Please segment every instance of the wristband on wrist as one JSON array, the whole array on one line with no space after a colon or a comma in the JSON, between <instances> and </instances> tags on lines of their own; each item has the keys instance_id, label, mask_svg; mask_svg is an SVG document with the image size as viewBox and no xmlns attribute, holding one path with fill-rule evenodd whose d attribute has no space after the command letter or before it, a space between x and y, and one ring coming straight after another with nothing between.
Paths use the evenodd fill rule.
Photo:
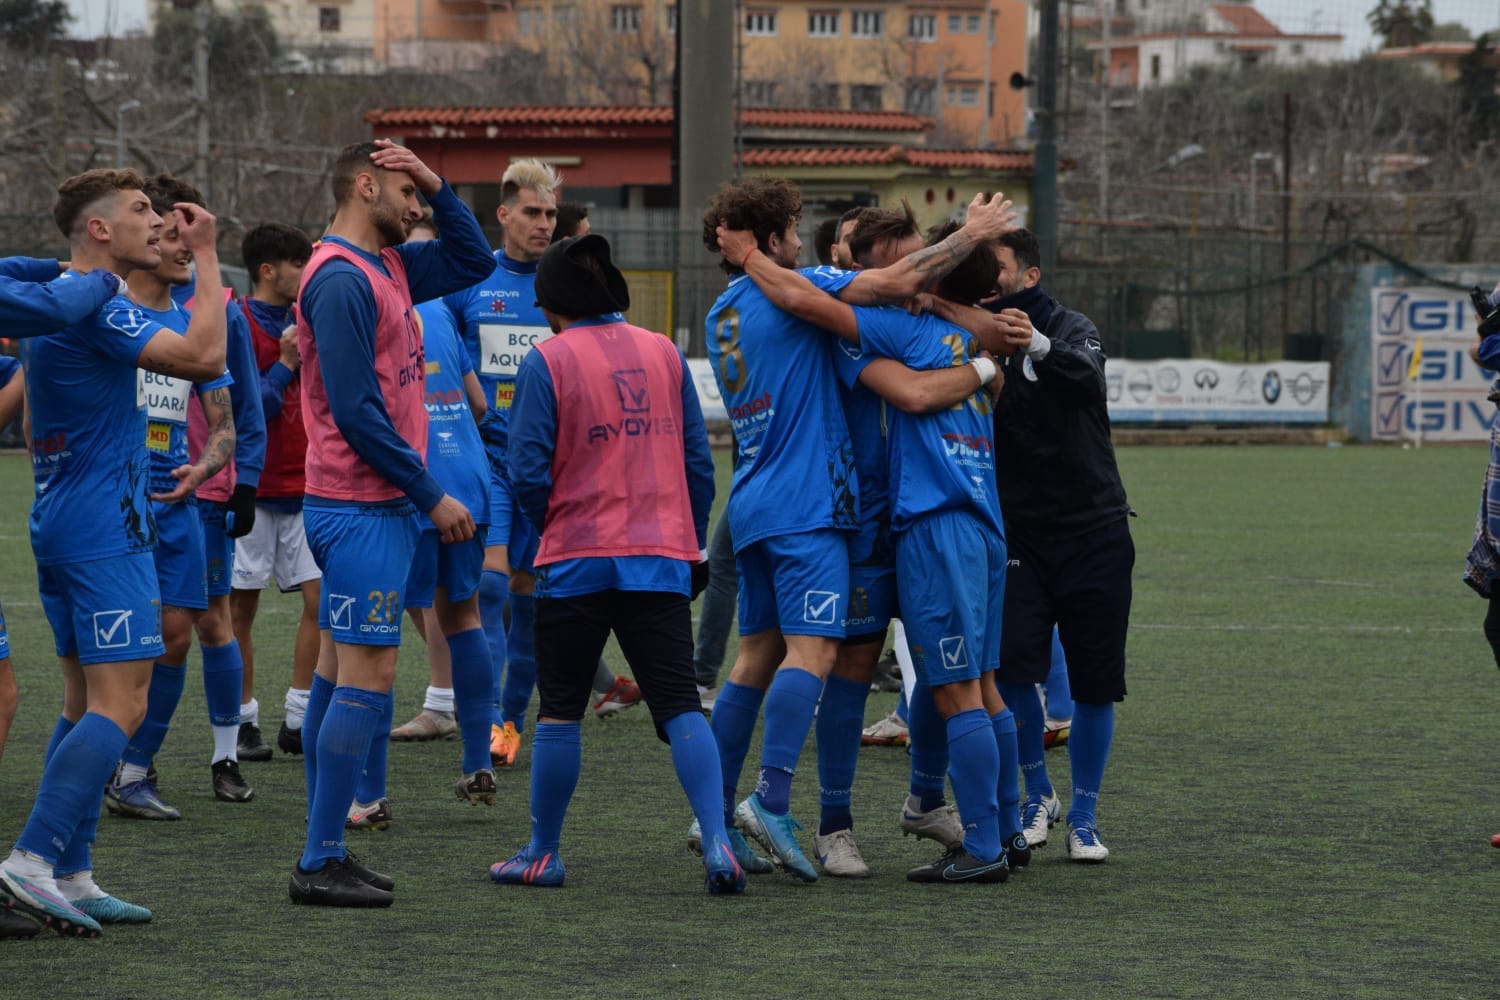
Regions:
<instances>
[{"instance_id":1,"label":"wristband on wrist","mask_svg":"<svg viewBox=\"0 0 1500 1000\"><path fill-rule=\"evenodd\" d=\"M741 270L745 270L751 256L758 252L758 247L752 246L746 253L741 261L739 266Z\"/></svg>"},{"instance_id":2,"label":"wristband on wrist","mask_svg":"<svg viewBox=\"0 0 1500 1000\"><path fill-rule=\"evenodd\" d=\"M974 368L979 377L981 387L986 386L994 380L998 369L996 364L992 359L985 357L978 357L969 362L970 366Z\"/></svg>"}]
</instances>

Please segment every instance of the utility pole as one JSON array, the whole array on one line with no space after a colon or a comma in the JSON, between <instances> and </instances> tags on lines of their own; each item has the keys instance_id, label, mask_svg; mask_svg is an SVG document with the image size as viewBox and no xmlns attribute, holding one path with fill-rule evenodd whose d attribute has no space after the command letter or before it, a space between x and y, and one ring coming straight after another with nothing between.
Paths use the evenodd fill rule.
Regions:
<instances>
[{"instance_id":1,"label":"utility pole","mask_svg":"<svg viewBox=\"0 0 1500 1000\"><path fill-rule=\"evenodd\" d=\"M1100 7L1103 37L1102 46L1103 66L1102 95L1100 119L1099 182L1099 195L1102 238L1110 218L1109 201L1109 123L1112 75L1112 19L1111 0L1100 0Z\"/></svg>"},{"instance_id":2,"label":"utility pole","mask_svg":"<svg viewBox=\"0 0 1500 1000\"><path fill-rule=\"evenodd\" d=\"M1039 63L1037 78L1037 116L1038 136L1034 149L1034 171L1032 188L1031 227L1039 242L1044 280L1051 280L1057 257L1057 152L1056 129L1059 15L1059 0L1039 0Z\"/></svg>"},{"instance_id":3,"label":"utility pole","mask_svg":"<svg viewBox=\"0 0 1500 1000\"><path fill-rule=\"evenodd\" d=\"M210 147L209 116L209 90L208 67L210 50L209 27L212 12L210 0L197 0L194 10L194 72L193 87L196 134L194 165L194 177L209 204L213 204L208 166Z\"/></svg>"}]
</instances>

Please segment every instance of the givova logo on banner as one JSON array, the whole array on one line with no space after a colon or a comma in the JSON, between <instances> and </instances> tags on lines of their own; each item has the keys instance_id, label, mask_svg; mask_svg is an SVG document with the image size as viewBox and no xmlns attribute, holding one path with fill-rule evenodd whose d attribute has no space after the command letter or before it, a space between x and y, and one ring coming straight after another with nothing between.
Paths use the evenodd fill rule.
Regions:
<instances>
[{"instance_id":1,"label":"givova logo on banner","mask_svg":"<svg viewBox=\"0 0 1500 1000\"><path fill-rule=\"evenodd\" d=\"M1495 374L1479 366L1467 354L1475 336L1475 321L1467 293L1454 289L1420 286L1374 288L1371 292L1371 426L1373 438L1387 440L1423 439L1441 441L1487 440L1496 407L1486 399Z\"/></svg>"}]
</instances>

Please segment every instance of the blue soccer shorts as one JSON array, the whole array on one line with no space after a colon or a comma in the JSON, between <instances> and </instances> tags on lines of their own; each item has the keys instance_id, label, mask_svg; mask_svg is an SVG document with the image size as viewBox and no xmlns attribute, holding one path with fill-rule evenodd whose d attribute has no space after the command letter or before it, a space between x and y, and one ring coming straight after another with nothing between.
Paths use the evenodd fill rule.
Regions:
<instances>
[{"instance_id":1,"label":"blue soccer shorts","mask_svg":"<svg viewBox=\"0 0 1500 1000\"><path fill-rule=\"evenodd\" d=\"M206 593L209 598L225 596L231 592L235 545L235 541L225 533L225 509L220 503L200 502L198 508L204 543L206 574Z\"/></svg>"},{"instance_id":2,"label":"blue soccer shorts","mask_svg":"<svg viewBox=\"0 0 1500 1000\"><path fill-rule=\"evenodd\" d=\"M507 471L503 468L503 459L498 460L491 454L490 467L489 501L492 520L483 537L485 547L509 546L515 505Z\"/></svg>"},{"instance_id":3,"label":"blue soccer shorts","mask_svg":"<svg viewBox=\"0 0 1500 1000\"><path fill-rule=\"evenodd\" d=\"M158 543L154 554L160 595L163 605L202 611L207 609L207 574L204 532L195 500L179 503L153 502L153 512L158 528Z\"/></svg>"},{"instance_id":4,"label":"blue soccer shorts","mask_svg":"<svg viewBox=\"0 0 1500 1000\"><path fill-rule=\"evenodd\" d=\"M891 619L896 616L897 600L894 550L887 517L876 521L863 524L859 532L849 540L850 566L849 592L844 621L846 636L844 645L855 645L883 639Z\"/></svg>"},{"instance_id":5,"label":"blue soccer shorts","mask_svg":"<svg viewBox=\"0 0 1500 1000\"><path fill-rule=\"evenodd\" d=\"M385 504L343 505L310 498L304 503L303 516L308 544L323 575L319 612L319 629L331 630L334 642L352 645L399 646L406 584L423 526L419 515L410 501L402 500Z\"/></svg>"},{"instance_id":6,"label":"blue soccer shorts","mask_svg":"<svg viewBox=\"0 0 1500 1000\"><path fill-rule=\"evenodd\" d=\"M477 526L474 537L467 542L448 544L441 543L439 532L434 528L427 528L422 531L407 580L405 602L406 608L432 608L436 588L444 587L450 605L462 602L477 593L483 568L484 553L483 526Z\"/></svg>"},{"instance_id":7,"label":"blue soccer shorts","mask_svg":"<svg viewBox=\"0 0 1500 1000\"><path fill-rule=\"evenodd\" d=\"M53 632L57 656L75 656L81 664L122 662L161 657L163 649L156 566L151 551L140 552L97 560L38 567L38 588L44 612Z\"/></svg>"},{"instance_id":8,"label":"blue soccer shorts","mask_svg":"<svg viewBox=\"0 0 1500 1000\"><path fill-rule=\"evenodd\" d=\"M761 539L735 552L739 585L739 631L743 636L778 628L783 635L823 636L842 640L849 583L848 534L826 529Z\"/></svg>"},{"instance_id":9,"label":"blue soccer shorts","mask_svg":"<svg viewBox=\"0 0 1500 1000\"><path fill-rule=\"evenodd\" d=\"M1005 588L1006 550L1004 538L966 511L944 511L919 519L896 537L896 567L900 612L917 676L932 687L975 679L998 666L1001 616Z\"/></svg>"}]
</instances>

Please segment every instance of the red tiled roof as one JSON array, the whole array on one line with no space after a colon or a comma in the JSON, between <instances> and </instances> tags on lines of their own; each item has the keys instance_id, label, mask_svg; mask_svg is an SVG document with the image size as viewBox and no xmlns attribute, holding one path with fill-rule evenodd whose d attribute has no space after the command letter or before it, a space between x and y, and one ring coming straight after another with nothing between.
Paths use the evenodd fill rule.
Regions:
<instances>
[{"instance_id":1,"label":"red tiled roof","mask_svg":"<svg viewBox=\"0 0 1500 1000\"><path fill-rule=\"evenodd\" d=\"M742 164L747 167L783 167L889 165L901 163L932 169L972 169L1027 173L1034 169L1034 158L1031 152L986 150L941 150L892 146L831 148L817 147L783 148L751 148L743 152Z\"/></svg>"},{"instance_id":2,"label":"red tiled roof","mask_svg":"<svg viewBox=\"0 0 1500 1000\"><path fill-rule=\"evenodd\" d=\"M1280 35L1279 28L1251 6L1247 4L1217 4L1212 9L1217 15L1229 24L1234 31L1240 34L1255 36Z\"/></svg>"},{"instance_id":3,"label":"red tiled roof","mask_svg":"<svg viewBox=\"0 0 1500 1000\"><path fill-rule=\"evenodd\" d=\"M370 110L365 116L366 122L376 127L429 126L457 127L502 125L589 126L667 125L673 121L671 107L647 106L638 107L622 106L585 107L533 106L529 107L414 107ZM753 108L744 110L744 123L749 126L810 129L922 131L933 127L929 120L916 115L893 111L857 111L834 109L799 109Z\"/></svg>"}]
</instances>

